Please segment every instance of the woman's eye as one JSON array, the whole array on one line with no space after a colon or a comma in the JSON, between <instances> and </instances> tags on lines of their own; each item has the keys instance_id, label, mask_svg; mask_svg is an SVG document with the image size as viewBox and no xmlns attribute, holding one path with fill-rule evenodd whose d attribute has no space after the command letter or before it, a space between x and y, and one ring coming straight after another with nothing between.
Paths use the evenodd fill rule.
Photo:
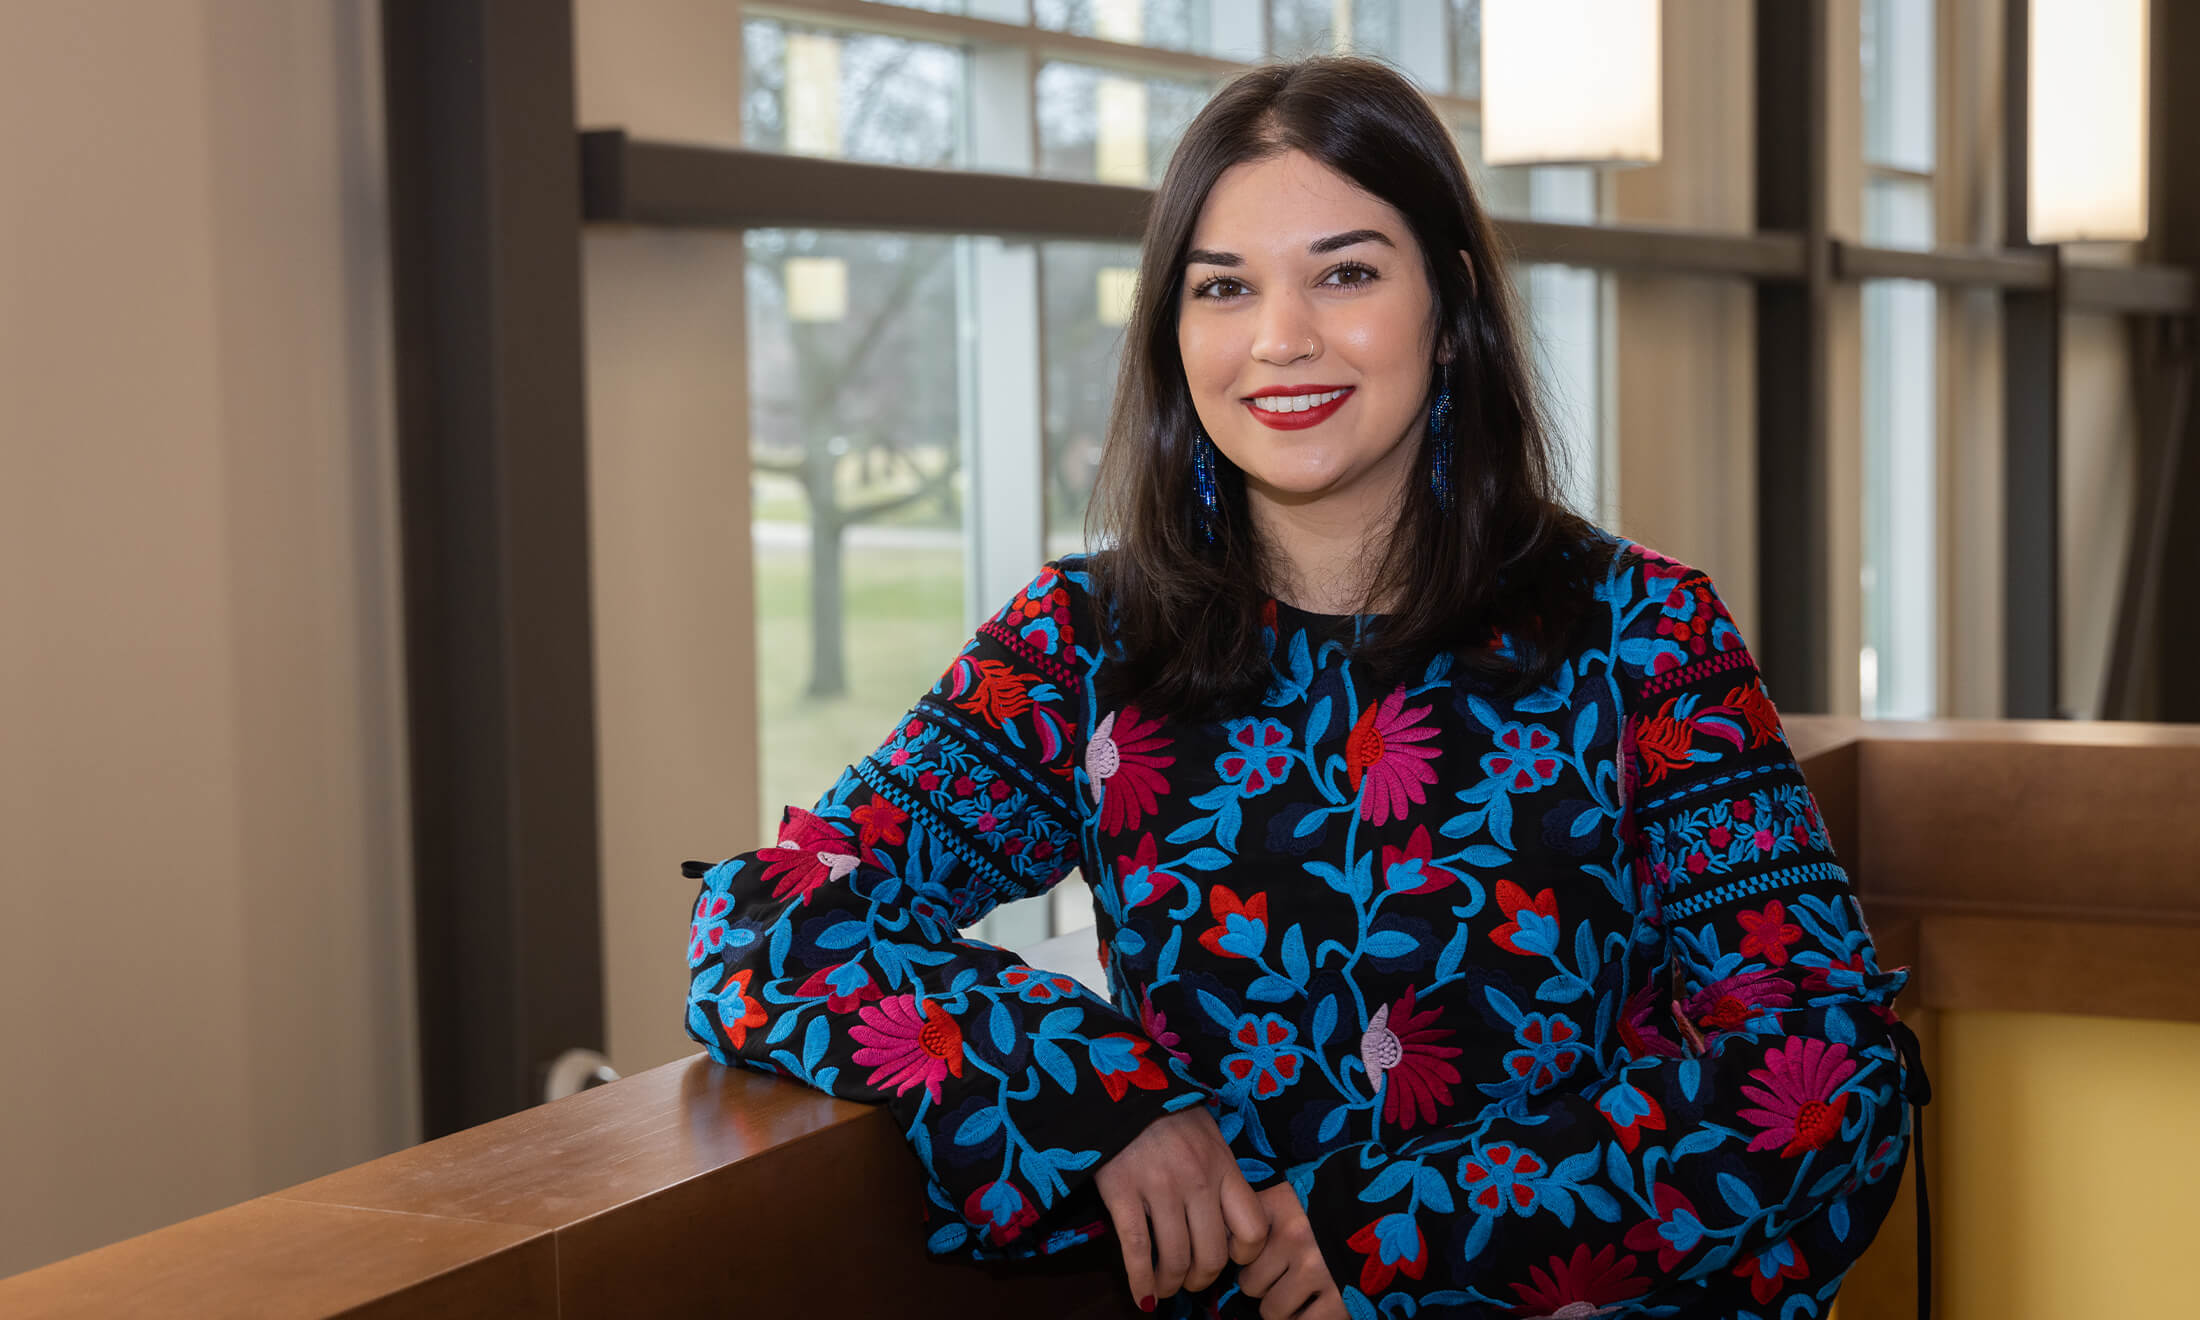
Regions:
<instances>
[{"instance_id":1,"label":"woman's eye","mask_svg":"<svg viewBox=\"0 0 2200 1320\"><path fill-rule=\"evenodd\" d=\"M1194 297L1211 297L1218 298L1234 296L1213 292L1219 285L1237 285L1242 288L1241 283L1233 278L1217 276L1206 280L1194 289Z\"/></svg>"},{"instance_id":2,"label":"woman's eye","mask_svg":"<svg viewBox=\"0 0 2200 1320\"><path fill-rule=\"evenodd\" d=\"M1377 277L1377 273L1370 267L1355 263L1341 266L1331 273L1332 277L1350 274L1365 276L1367 278L1343 281L1348 286L1370 283Z\"/></svg>"},{"instance_id":3,"label":"woman's eye","mask_svg":"<svg viewBox=\"0 0 2200 1320\"><path fill-rule=\"evenodd\" d=\"M1328 273L1322 282L1333 287L1360 287L1380 277L1373 268L1359 263L1347 263ZM1235 277L1215 276L1197 285L1192 292L1194 297L1226 300L1241 296L1236 292L1220 292L1220 286L1235 286L1239 291L1245 287ZM1363 278L1338 280L1337 276L1359 276Z\"/></svg>"}]
</instances>

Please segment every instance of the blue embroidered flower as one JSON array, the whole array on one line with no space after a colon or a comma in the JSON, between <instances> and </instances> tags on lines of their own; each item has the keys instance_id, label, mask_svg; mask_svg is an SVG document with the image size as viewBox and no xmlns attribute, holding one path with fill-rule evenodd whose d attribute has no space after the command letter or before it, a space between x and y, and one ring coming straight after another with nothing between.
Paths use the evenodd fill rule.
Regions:
<instances>
[{"instance_id":1,"label":"blue embroidered flower","mask_svg":"<svg viewBox=\"0 0 2200 1320\"><path fill-rule=\"evenodd\" d=\"M1578 1027L1563 1014L1527 1013L1516 1030L1516 1038L1523 1047L1505 1054L1503 1062L1511 1076L1528 1079L1530 1093L1546 1089L1573 1072L1583 1056Z\"/></svg>"},{"instance_id":2,"label":"blue embroidered flower","mask_svg":"<svg viewBox=\"0 0 2200 1320\"><path fill-rule=\"evenodd\" d=\"M1484 755L1480 762L1483 771L1510 792L1526 793L1556 782L1563 764L1557 753L1558 739L1552 731L1540 725L1507 722L1496 733L1497 750Z\"/></svg>"},{"instance_id":3,"label":"blue embroidered flower","mask_svg":"<svg viewBox=\"0 0 2200 1320\"><path fill-rule=\"evenodd\" d=\"M1290 731L1282 722L1267 718L1244 718L1228 722L1231 745L1216 761L1216 769L1226 782L1235 785L1247 797L1256 796L1286 779L1292 762L1289 746Z\"/></svg>"},{"instance_id":4,"label":"blue embroidered flower","mask_svg":"<svg viewBox=\"0 0 2200 1320\"><path fill-rule=\"evenodd\" d=\"M1231 1033L1232 1043L1239 1048L1221 1061L1227 1080L1224 1093L1240 1104L1248 1092L1259 1099L1274 1096L1299 1078L1299 1052L1293 1044L1297 1028L1277 1014L1244 1014Z\"/></svg>"},{"instance_id":5,"label":"blue embroidered flower","mask_svg":"<svg viewBox=\"0 0 2200 1320\"><path fill-rule=\"evenodd\" d=\"M1457 1176L1459 1186L1469 1194L1470 1200L1478 1209L1498 1215L1510 1210L1525 1217L1532 1213L1538 1201L1537 1186L1529 1180L1545 1173L1547 1166L1530 1150L1499 1142L1461 1160Z\"/></svg>"}]
</instances>

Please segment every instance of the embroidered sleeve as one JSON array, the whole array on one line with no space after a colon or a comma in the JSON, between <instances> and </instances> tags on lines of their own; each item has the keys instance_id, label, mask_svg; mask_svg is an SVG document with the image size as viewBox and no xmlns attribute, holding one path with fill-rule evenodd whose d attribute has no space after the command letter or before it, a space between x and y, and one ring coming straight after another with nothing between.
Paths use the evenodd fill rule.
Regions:
<instances>
[{"instance_id":1,"label":"embroidered sleeve","mask_svg":"<svg viewBox=\"0 0 2200 1320\"><path fill-rule=\"evenodd\" d=\"M1673 1306L1683 1315L1788 1316L1784 1298L1808 1293L1822 1309L1887 1212L1910 1136L1891 1004L1909 972L1880 970L1856 901L1749 652L1707 576L1648 554L1617 578L1612 646L1626 708L1620 755L1636 900L1653 919L1665 960L1624 1008L1615 1060L1583 1085L1489 1107L1476 1120L1382 1146L1349 1146L1289 1170L1351 1314L1391 1314L1391 1294L1409 1293L1416 1308L1484 1306L1540 1316L1577 1304Z\"/></svg>"},{"instance_id":2,"label":"embroidered sleeve","mask_svg":"<svg viewBox=\"0 0 2200 1320\"><path fill-rule=\"evenodd\" d=\"M1160 1116L1206 1097L1132 1020L1067 976L1030 967L1007 950L956 933L1002 902L1043 893L1081 862L1072 787L1083 698L1074 656L1070 586L1052 565L992 617L877 750L847 769L811 810L786 809L776 844L689 871L703 881L690 930L687 1029L719 1062L781 1074L842 1098L886 1103L926 1173L930 1250L974 1258L1048 1254L1107 1231L1106 1216L1090 1183L1095 1169Z\"/></svg>"}]
</instances>

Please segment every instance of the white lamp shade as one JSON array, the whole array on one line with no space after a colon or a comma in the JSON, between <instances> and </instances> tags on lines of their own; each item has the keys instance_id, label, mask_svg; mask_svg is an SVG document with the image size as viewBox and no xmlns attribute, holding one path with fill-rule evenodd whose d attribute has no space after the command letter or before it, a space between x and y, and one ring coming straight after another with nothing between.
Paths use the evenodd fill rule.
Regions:
<instances>
[{"instance_id":1,"label":"white lamp shade","mask_svg":"<svg viewBox=\"0 0 2200 1320\"><path fill-rule=\"evenodd\" d=\"M1482 7L1482 148L1485 164L1648 164L1661 158L1660 0L1484 0Z\"/></svg>"},{"instance_id":2,"label":"white lamp shade","mask_svg":"<svg viewBox=\"0 0 2200 1320\"><path fill-rule=\"evenodd\" d=\"M2028 235L2036 244L2088 240L2139 240L2147 233L2148 0L2030 0L2028 41Z\"/></svg>"},{"instance_id":3,"label":"white lamp shade","mask_svg":"<svg viewBox=\"0 0 2200 1320\"><path fill-rule=\"evenodd\" d=\"M1131 267L1103 267L1097 271L1096 284L1097 319L1102 326L1121 327L1128 323L1134 303L1137 270Z\"/></svg>"},{"instance_id":4,"label":"white lamp shade","mask_svg":"<svg viewBox=\"0 0 2200 1320\"><path fill-rule=\"evenodd\" d=\"M844 259L833 257L788 257L785 262L786 293L789 319L794 322L817 323L835 322L844 319L847 313L847 269Z\"/></svg>"}]
</instances>

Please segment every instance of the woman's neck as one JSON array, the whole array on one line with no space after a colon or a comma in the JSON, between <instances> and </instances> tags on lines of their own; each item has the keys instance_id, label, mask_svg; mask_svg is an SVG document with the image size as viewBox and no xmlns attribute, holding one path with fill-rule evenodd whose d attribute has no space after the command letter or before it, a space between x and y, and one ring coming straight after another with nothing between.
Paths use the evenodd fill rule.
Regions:
<instances>
[{"instance_id":1,"label":"woman's neck","mask_svg":"<svg viewBox=\"0 0 2200 1320\"><path fill-rule=\"evenodd\" d=\"M1401 492L1395 479L1388 481L1362 481L1356 488L1308 497L1282 497L1249 483L1246 494L1250 513L1278 579L1270 589L1288 603L1311 613L1343 615L1387 608L1394 603L1367 599L1397 521Z\"/></svg>"}]
</instances>

